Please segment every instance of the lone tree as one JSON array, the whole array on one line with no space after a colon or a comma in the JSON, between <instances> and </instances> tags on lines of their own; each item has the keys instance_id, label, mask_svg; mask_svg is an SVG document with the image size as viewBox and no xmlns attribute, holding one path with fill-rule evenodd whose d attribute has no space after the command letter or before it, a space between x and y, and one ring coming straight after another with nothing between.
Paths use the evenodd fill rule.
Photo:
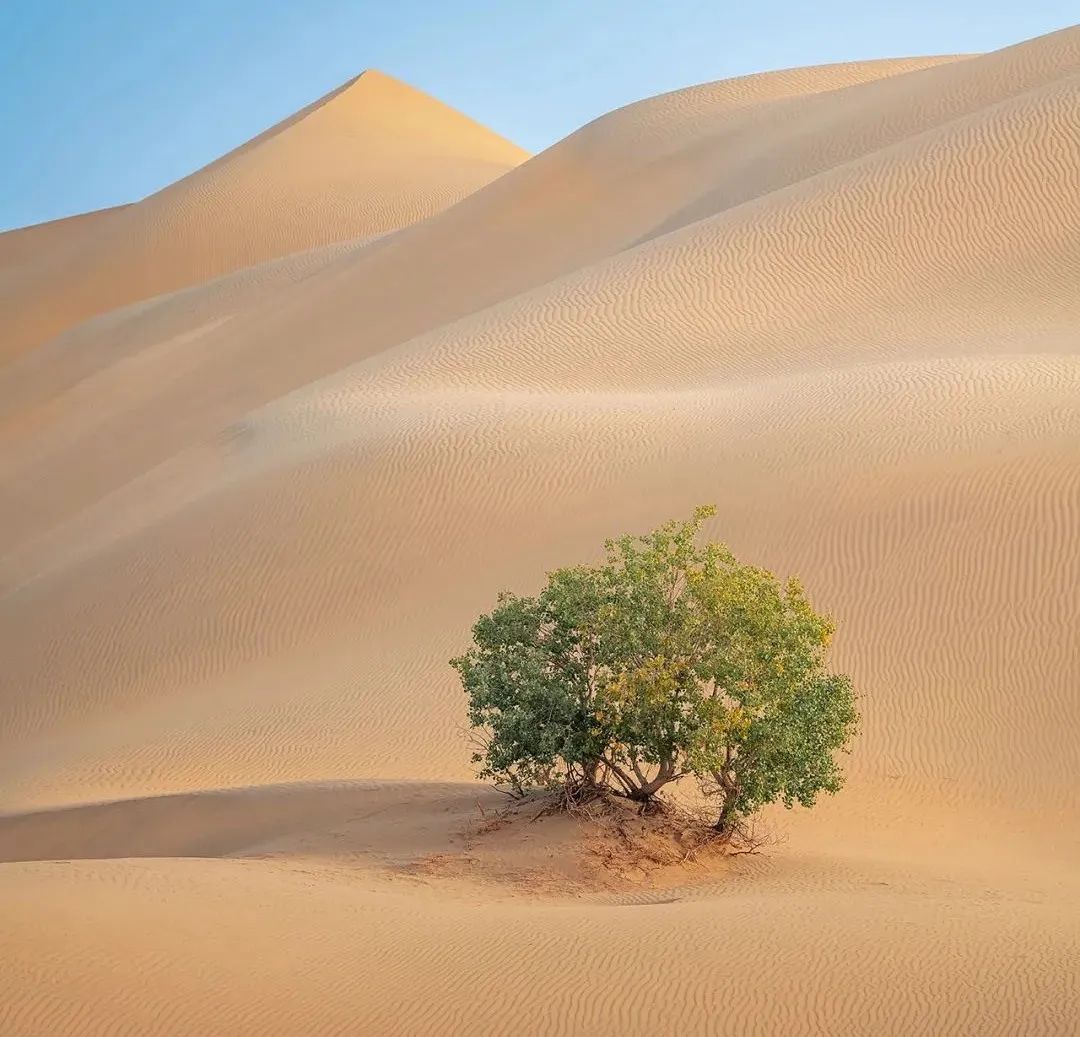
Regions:
<instances>
[{"instance_id":1,"label":"lone tree","mask_svg":"<svg viewBox=\"0 0 1080 1037\"><path fill-rule=\"evenodd\" d=\"M758 808L775 801L812 806L820 792L836 792L844 781L836 759L855 733L858 716L849 678L826 671L825 653L833 631L832 620L814 611L796 579L782 585L769 571L739 563L724 544L695 545L697 533L716 508L699 507L688 522L669 522L648 535L608 541L603 564L556 569L536 598L500 593L496 608L475 623L471 650L452 661L468 696L470 724L480 732L479 775L520 793L537 788L563 788L572 798L608 791L648 804L664 786L691 774L716 805L715 830L729 839Z\"/></svg>"}]
</instances>

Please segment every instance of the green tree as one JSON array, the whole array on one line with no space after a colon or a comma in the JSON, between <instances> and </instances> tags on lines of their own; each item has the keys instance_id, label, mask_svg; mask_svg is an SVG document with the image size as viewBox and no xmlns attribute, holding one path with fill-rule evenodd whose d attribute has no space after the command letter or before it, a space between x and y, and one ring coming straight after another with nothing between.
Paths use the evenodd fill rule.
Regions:
<instances>
[{"instance_id":1,"label":"green tree","mask_svg":"<svg viewBox=\"0 0 1080 1037\"><path fill-rule=\"evenodd\" d=\"M608 541L603 564L556 569L536 598L501 593L495 609L475 622L472 648L453 662L468 696L470 724L480 732L481 749L473 757L482 776L520 791L538 787L607 790L647 803L667 784L692 775L717 805L715 828L728 838L747 817L769 802L812 806L820 792L837 792L843 780L836 756L853 738L858 718L851 681L826 669L825 654L833 632L832 620L814 611L796 579L783 584L766 570L741 564L723 544L696 545L697 533L716 509L701 506L687 522L669 522L648 535Z\"/></svg>"}]
</instances>

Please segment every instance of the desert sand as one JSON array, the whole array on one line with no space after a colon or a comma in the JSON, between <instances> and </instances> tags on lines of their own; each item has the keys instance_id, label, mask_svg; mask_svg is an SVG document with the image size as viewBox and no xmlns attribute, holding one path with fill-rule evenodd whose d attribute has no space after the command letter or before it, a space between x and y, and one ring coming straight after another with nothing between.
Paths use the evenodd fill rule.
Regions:
<instances>
[{"instance_id":1,"label":"desert sand","mask_svg":"<svg viewBox=\"0 0 1080 1037\"><path fill-rule=\"evenodd\" d=\"M859 1034L1080 1034L1080 28L984 55L879 61L769 73L682 89L611 112L534 157L392 78L371 72L176 185L132 205L0 235L0 1034L30 1035ZM860 689L863 723L842 793L813 809L769 816L781 840L758 855L656 875L575 873L573 827L556 822L477 835L500 797L471 779L463 695L448 662L499 589L533 591L551 566L594 559L606 535L643 531L704 501L719 505L708 531L748 560L800 578L840 625L833 661Z\"/></svg>"}]
</instances>

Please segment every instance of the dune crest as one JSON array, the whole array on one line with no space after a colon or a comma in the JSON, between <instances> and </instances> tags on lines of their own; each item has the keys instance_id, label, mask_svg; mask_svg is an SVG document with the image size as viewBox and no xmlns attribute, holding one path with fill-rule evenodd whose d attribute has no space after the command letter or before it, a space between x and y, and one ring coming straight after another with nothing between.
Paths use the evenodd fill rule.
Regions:
<instances>
[{"instance_id":1,"label":"dune crest","mask_svg":"<svg viewBox=\"0 0 1080 1037\"><path fill-rule=\"evenodd\" d=\"M0 904L0 1034L210 1033L555 1034L1071 1034L1080 1013L1080 792L1080 462L1080 28L983 55L829 65L689 87L609 113L532 158L399 84L370 74L156 197L76 224L0 244L22 286L19 313L78 296L73 240L119 269L135 255L109 221L143 227L177 280L124 299L96 286L53 332L40 323L0 373ZM844 792L809 812L775 812L782 846L667 888L567 889L493 880L468 838L494 797L471 779L461 690L447 664L500 588L531 592L549 567L594 558L605 536L644 530L707 501L720 509L707 530L748 560L803 579L815 603L838 619L834 660L861 692L864 721ZM349 204L304 177L301 155L355 131L373 144ZM267 217L215 263L188 264L216 206L243 189ZM513 852L560 853L529 828ZM323 235L339 208L355 220L341 241ZM121 984L111 963L122 956L147 982ZM313 190L322 216L296 199Z\"/></svg>"}]
</instances>

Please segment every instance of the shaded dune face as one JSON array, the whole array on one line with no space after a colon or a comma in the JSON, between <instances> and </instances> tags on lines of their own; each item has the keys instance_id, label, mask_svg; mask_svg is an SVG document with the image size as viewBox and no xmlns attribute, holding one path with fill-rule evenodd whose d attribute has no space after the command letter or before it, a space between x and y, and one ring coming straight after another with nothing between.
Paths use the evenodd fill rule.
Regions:
<instances>
[{"instance_id":1,"label":"shaded dune face","mask_svg":"<svg viewBox=\"0 0 1080 1037\"><path fill-rule=\"evenodd\" d=\"M1070 1034L1080 1013L1075 977L1080 957L1080 535L1080 30L1072 29L983 56L825 66L691 87L614 111L532 158L395 83L369 73L317 107L150 200L40 235L0 244L0 285L26 275L23 313L71 297L77 249L126 249L108 221L144 220L166 275L137 302L88 286L85 305L0 370L0 852L5 997L14 1033L201 1033L225 1019L233 1033L645 1032ZM855 678L864 718L844 793L808 814L778 815L784 846L660 901L645 891L570 899L442 879L415 866L454 852L483 791L470 781L461 691L446 663L501 587L530 592L555 565L594 558L604 536L648 527L709 500L719 506L707 534L780 574L796 573L840 627L833 661ZM322 141L357 128L385 144L391 175L351 183L353 229L337 241L271 177L264 157L302 131ZM184 265L215 201L242 184L255 205L220 263ZM120 955L155 980L128 991L100 964ZM421 974L432 997L388 1013ZM304 184L333 213L338 184ZM48 990L30 980L49 961Z\"/></svg>"}]
</instances>

